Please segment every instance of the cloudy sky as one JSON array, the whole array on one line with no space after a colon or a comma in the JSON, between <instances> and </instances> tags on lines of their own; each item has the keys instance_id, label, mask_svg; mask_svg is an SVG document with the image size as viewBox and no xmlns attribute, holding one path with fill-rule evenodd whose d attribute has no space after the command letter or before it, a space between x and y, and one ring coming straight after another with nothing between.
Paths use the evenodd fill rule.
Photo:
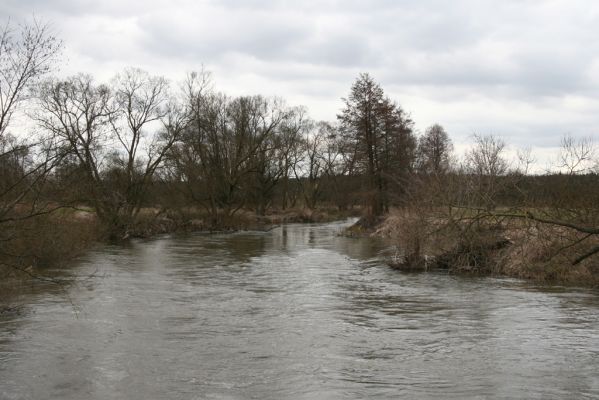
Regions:
<instances>
[{"instance_id":1,"label":"cloudy sky","mask_svg":"<svg viewBox=\"0 0 599 400\"><path fill-rule=\"evenodd\" d=\"M66 45L65 62L60 73L90 72L103 81L125 66L135 66L176 80L203 65L212 72L216 88L233 95L258 93L285 97L289 103L307 105L313 118L333 121L358 72L370 72L388 94L410 112L419 131L436 122L443 124L459 147L474 133L499 135L514 146L531 146L541 159L556 147L564 133L576 136L597 136L599 115L599 2L578 0L495 0L419 0L270 1L256 0L156 0L134 1L112 0L1 0L0 16L18 21L36 16L51 23Z\"/></svg>"}]
</instances>

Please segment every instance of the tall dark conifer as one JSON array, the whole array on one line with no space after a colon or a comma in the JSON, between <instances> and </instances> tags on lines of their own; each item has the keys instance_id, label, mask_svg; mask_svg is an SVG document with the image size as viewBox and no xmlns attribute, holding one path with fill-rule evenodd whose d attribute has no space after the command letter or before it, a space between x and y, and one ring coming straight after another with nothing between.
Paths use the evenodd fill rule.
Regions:
<instances>
[{"instance_id":1,"label":"tall dark conifer","mask_svg":"<svg viewBox=\"0 0 599 400\"><path fill-rule=\"evenodd\" d=\"M369 199L369 209L371 216L378 216L387 210L389 205L389 183L392 176L406 172L413 166L415 143L412 131L413 124L400 106L386 97L383 90L379 84L375 82L369 74L363 72L352 85L348 98L343 99L345 106L338 118L340 124L345 146L351 149L353 156L352 162L356 172L364 175L367 179Z\"/></svg>"}]
</instances>

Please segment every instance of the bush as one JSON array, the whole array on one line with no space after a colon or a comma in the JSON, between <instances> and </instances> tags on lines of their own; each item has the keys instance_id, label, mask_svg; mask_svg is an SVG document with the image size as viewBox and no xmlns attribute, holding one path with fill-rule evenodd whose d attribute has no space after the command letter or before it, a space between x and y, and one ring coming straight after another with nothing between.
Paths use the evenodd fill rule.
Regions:
<instances>
[{"instance_id":1,"label":"bush","mask_svg":"<svg viewBox=\"0 0 599 400\"><path fill-rule=\"evenodd\" d=\"M0 265L4 265L4 275L14 276L16 270L17 275L28 274L44 268L63 265L67 263L90 247L96 240L98 236L97 225L95 219L89 215L81 215L77 213L69 212L51 214L28 218L17 223L5 224L4 228L7 239L0 244Z\"/></svg>"}]
</instances>

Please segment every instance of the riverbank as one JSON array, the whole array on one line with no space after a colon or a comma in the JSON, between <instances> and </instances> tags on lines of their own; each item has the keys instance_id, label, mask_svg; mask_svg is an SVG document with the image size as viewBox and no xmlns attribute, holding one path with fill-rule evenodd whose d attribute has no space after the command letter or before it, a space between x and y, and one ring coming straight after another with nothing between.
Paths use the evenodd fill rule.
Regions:
<instances>
[{"instance_id":1,"label":"riverbank","mask_svg":"<svg viewBox=\"0 0 599 400\"><path fill-rule=\"evenodd\" d=\"M598 245L597 240L580 241L581 235L559 226L544 225L521 219L479 220L474 222L470 219L461 221L450 220L442 213L429 213L425 215L406 209L395 210L373 222L360 221L348 229L347 234L385 237L396 243L396 252L386 260L392 268L411 271L442 270L454 274L505 276L529 280L539 283L591 287L599 287L599 264L594 256L577 262L581 255Z\"/></svg>"}]
</instances>

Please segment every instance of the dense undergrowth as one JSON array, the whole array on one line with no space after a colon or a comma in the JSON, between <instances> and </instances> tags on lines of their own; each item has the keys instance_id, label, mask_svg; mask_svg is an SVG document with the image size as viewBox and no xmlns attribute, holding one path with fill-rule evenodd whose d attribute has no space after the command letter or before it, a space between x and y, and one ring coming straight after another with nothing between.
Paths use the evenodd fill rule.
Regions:
<instances>
[{"instance_id":1,"label":"dense undergrowth","mask_svg":"<svg viewBox=\"0 0 599 400\"><path fill-rule=\"evenodd\" d=\"M370 230L364 230L359 225L350 229L357 229L372 235L387 237L396 242L396 253L386 261L394 268L412 271L444 270L450 273L504 276L526 279L542 283L599 287L599 264L594 257L578 260L598 245L599 239L562 227L525 219L506 219L488 218L451 220L445 210L432 211L425 214L408 209L395 209Z\"/></svg>"}]
</instances>

